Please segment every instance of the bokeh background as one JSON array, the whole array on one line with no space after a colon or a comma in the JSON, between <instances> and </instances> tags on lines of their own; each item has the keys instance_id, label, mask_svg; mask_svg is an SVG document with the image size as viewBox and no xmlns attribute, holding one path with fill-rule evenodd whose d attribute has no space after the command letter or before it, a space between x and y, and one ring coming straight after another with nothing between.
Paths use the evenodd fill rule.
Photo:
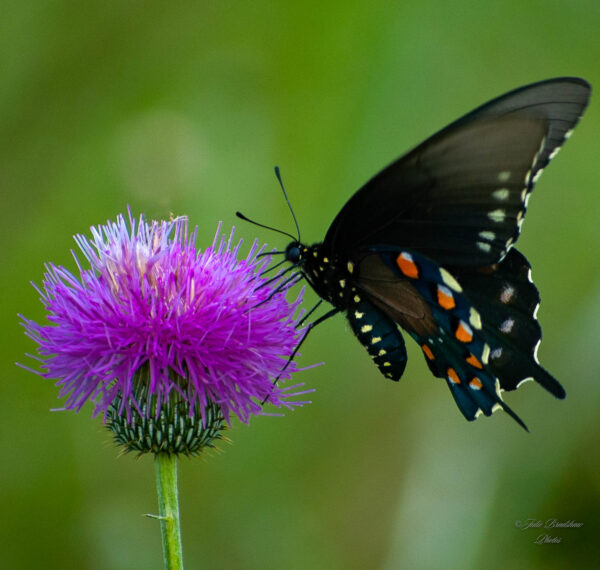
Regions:
<instances>
[{"instance_id":1,"label":"bokeh background","mask_svg":"<svg viewBox=\"0 0 600 570\"><path fill-rule=\"evenodd\" d=\"M18 323L17 312L39 320L44 312L30 281L40 282L45 260L71 266L72 235L114 217L128 206L154 217L186 213L199 228L199 243L209 245L219 219L249 242L256 237L280 249L287 239L235 220L236 210L291 232L293 225L271 169L279 164L306 241L319 241L342 203L377 170L464 112L516 86L557 75L579 75L600 87L600 3L596 0L473 2L211 2L2 2L0 24L0 298L2 325L0 329L0 568L160 569L159 526L142 514L156 511L152 458L120 457L100 419L90 420L90 406L78 414L48 412L59 404L53 384L14 366L35 348ZM444 383L431 377L417 347L409 342L409 366L399 385L383 380L340 316L319 327L302 351L301 363L327 363L299 377L316 390L312 405L281 418L262 417L230 430L231 444L205 458L181 462L180 475L184 552L187 568L238 569L362 569L592 568L599 562L600 462L599 450L600 226L599 158L600 102L596 95L570 142L543 175L534 194L519 245L531 261L543 301L539 315L545 331L540 360L565 386L569 397L560 403L531 382L506 399L531 427L528 435L503 413L468 424L459 413ZM516 522L530 519L583 522L577 529L517 529ZM560 537L560 544L535 545L537 536Z\"/></svg>"}]
</instances>

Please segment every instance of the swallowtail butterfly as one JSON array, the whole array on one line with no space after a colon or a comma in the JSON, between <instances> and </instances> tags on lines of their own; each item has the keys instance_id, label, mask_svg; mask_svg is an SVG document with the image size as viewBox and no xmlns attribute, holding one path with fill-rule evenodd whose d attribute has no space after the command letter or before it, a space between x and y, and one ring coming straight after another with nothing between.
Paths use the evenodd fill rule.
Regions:
<instances>
[{"instance_id":1,"label":"swallowtail butterfly","mask_svg":"<svg viewBox=\"0 0 600 570\"><path fill-rule=\"evenodd\" d=\"M567 77L547 80L516 89L481 106L446 127L378 173L351 197L335 218L322 242L306 246L298 236L285 250L285 257L323 300L333 305L333 309L314 322L313 326L336 313L344 313L354 333L385 377L398 382L404 371L407 357L401 328L417 342L433 375L445 380L462 414L468 421L502 408L524 427L522 420L502 401L502 390L515 390L526 380L533 379L557 398L565 398L564 387L538 363L537 352L542 334L536 315L540 300L527 259L515 248L530 196L544 168L568 139L588 103L591 87L583 79Z\"/></svg>"}]
</instances>

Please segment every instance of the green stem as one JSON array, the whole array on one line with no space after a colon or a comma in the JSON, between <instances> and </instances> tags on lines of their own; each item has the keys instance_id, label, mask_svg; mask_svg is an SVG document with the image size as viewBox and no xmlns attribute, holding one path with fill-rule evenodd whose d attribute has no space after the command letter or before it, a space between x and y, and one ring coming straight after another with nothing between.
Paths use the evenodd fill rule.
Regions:
<instances>
[{"instance_id":1,"label":"green stem","mask_svg":"<svg viewBox=\"0 0 600 570\"><path fill-rule=\"evenodd\" d=\"M181 539L178 498L177 471L177 458L176 454L158 453L155 457L155 466L159 511L159 518L162 537L164 570L183 570L183 565Z\"/></svg>"}]
</instances>

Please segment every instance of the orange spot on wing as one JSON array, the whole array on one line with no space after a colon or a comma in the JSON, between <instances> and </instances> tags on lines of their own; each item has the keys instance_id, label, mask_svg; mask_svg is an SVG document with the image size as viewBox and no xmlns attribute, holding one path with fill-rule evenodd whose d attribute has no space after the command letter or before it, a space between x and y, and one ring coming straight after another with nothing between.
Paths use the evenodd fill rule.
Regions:
<instances>
[{"instance_id":1,"label":"orange spot on wing","mask_svg":"<svg viewBox=\"0 0 600 570\"><path fill-rule=\"evenodd\" d=\"M483 367L482 363L472 354L467 358L466 357L466 362L472 366L479 369L482 369Z\"/></svg>"},{"instance_id":2,"label":"orange spot on wing","mask_svg":"<svg viewBox=\"0 0 600 570\"><path fill-rule=\"evenodd\" d=\"M453 383L456 384L460 384L461 382L459 377L455 370L453 368L449 368L447 371L447 375L449 380Z\"/></svg>"},{"instance_id":3,"label":"orange spot on wing","mask_svg":"<svg viewBox=\"0 0 600 570\"><path fill-rule=\"evenodd\" d=\"M428 345L425 344L421 347L426 356L429 360L434 360L434 358L435 358L433 353Z\"/></svg>"},{"instance_id":4,"label":"orange spot on wing","mask_svg":"<svg viewBox=\"0 0 600 570\"><path fill-rule=\"evenodd\" d=\"M464 343L470 343L473 337L471 329L462 321L461 321L456 331L455 335L458 340Z\"/></svg>"},{"instance_id":5,"label":"orange spot on wing","mask_svg":"<svg viewBox=\"0 0 600 570\"><path fill-rule=\"evenodd\" d=\"M447 310L453 309L456 305L455 301L452 295L449 295L442 291L438 285L437 294L438 304Z\"/></svg>"},{"instance_id":6,"label":"orange spot on wing","mask_svg":"<svg viewBox=\"0 0 600 570\"><path fill-rule=\"evenodd\" d=\"M482 382L476 377L474 377L469 383L469 385L473 388L478 390L482 388Z\"/></svg>"},{"instance_id":7,"label":"orange spot on wing","mask_svg":"<svg viewBox=\"0 0 600 570\"><path fill-rule=\"evenodd\" d=\"M397 256L396 261L397 265L403 274L408 277L415 279L419 277L418 269L416 265L409 254L401 253Z\"/></svg>"}]
</instances>

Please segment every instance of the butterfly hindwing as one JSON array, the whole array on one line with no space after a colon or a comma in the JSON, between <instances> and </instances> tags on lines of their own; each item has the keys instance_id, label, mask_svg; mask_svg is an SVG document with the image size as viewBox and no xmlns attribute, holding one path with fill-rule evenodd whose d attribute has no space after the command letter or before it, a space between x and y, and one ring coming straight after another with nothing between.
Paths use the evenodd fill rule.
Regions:
<instances>
[{"instance_id":1,"label":"butterfly hindwing","mask_svg":"<svg viewBox=\"0 0 600 570\"><path fill-rule=\"evenodd\" d=\"M524 380L533 379L558 398L565 398L565 392L562 386L545 370L538 364L537 351L543 333L536 317L540 301L539 293L531 278L531 268L526 258L517 250L513 248L499 264L474 270L460 269L453 270L469 299L474 303L481 315L485 335L490 348L490 359L489 366L500 379L501 388L505 390L515 390Z\"/></svg>"},{"instance_id":2,"label":"butterfly hindwing","mask_svg":"<svg viewBox=\"0 0 600 570\"><path fill-rule=\"evenodd\" d=\"M521 425L526 427L520 419L502 400L499 382L490 369L471 353L465 353L464 347L443 328L435 337L423 338L410 334L421 346L427 363L434 376L444 378L459 408L469 422L475 419L482 413L487 416L491 415L493 411L502 408Z\"/></svg>"},{"instance_id":3,"label":"butterfly hindwing","mask_svg":"<svg viewBox=\"0 0 600 570\"><path fill-rule=\"evenodd\" d=\"M499 381L489 364L490 350L480 313L465 294L461 285L450 272L419 253L404 249L372 248L401 280L407 280L427 304L430 310L430 317L437 326L425 333L423 328L415 328L413 319L403 319L399 322L421 347L428 365L434 376L445 379L459 408L468 420L474 420L480 412L489 415L498 407L503 408L523 426L522 422L502 400Z\"/></svg>"}]
</instances>

